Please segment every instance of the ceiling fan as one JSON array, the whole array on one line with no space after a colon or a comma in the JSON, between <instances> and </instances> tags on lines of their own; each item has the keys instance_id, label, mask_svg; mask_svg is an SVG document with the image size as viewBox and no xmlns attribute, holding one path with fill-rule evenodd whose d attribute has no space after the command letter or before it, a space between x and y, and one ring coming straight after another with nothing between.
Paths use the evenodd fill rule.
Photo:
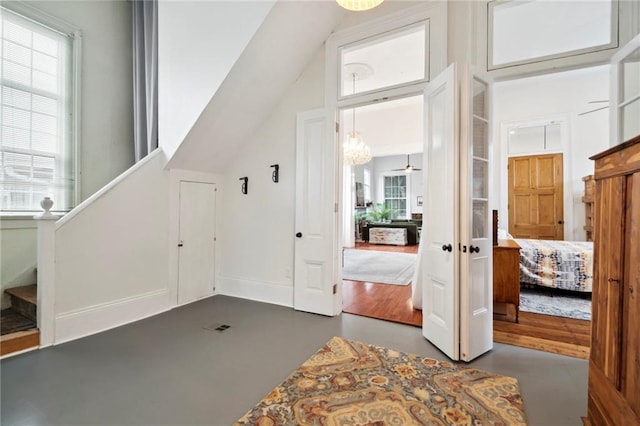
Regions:
<instances>
[{"instance_id":1,"label":"ceiling fan","mask_svg":"<svg viewBox=\"0 0 640 426\"><path fill-rule=\"evenodd\" d=\"M391 170L394 171L403 171L407 173L410 173L414 171L420 171L423 169L413 167L410 163L410 158L409 160L410 154L407 154L407 164L405 168L395 169Z\"/></svg>"}]
</instances>

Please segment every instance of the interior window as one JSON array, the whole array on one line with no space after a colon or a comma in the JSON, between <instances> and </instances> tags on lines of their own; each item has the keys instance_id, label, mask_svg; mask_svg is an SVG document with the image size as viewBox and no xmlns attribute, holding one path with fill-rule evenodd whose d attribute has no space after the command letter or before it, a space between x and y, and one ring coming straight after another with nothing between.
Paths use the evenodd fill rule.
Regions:
<instances>
[{"instance_id":1,"label":"interior window","mask_svg":"<svg viewBox=\"0 0 640 426\"><path fill-rule=\"evenodd\" d=\"M428 68L426 49L428 45L428 20L382 34L341 47L339 52L340 64L340 98L352 95L401 85L426 80Z\"/></svg>"},{"instance_id":2,"label":"interior window","mask_svg":"<svg viewBox=\"0 0 640 426\"><path fill-rule=\"evenodd\" d=\"M489 58L488 69L495 69L611 48L618 46L617 33L617 2L612 0L563 2L535 0L531 1L506 1L498 0L490 2L488 14L489 20Z\"/></svg>"},{"instance_id":3,"label":"interior window","mask_svg":"<svg viewBox=\"0 0 640 426\"><path fill-rule=\"evenodd\" d=\"M392 217L397 218L407 218L407 175L402 175L384 176L384 205L392 211Z\"/></svg>"}]
</instances>

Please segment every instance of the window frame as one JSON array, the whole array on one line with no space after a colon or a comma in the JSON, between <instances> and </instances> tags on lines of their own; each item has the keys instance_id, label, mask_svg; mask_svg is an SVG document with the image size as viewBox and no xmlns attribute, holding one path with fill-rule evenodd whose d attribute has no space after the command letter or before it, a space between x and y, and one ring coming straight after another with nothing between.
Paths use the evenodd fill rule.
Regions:
<instances>
[{"instance_id":1,"label":"window frame","mask_svg":"<svg viewBox=\"0 0 640 426\"><path fill-rule=\"evenodd\" d=\"M617 49L620 44L619 28L620 24L620 10L618 0L611 0L611 23L610 34L611 40L609 43L585 48L532 58L500 64L494 64L493 59L493 54L494 48L493 44L494 16L493 11L496 6L514 2L516 0L492 0L487 3L487 71L496 71L520 66L527 65L590 54Z\"/></svg>"},{"instance_id":2,"label":"window frame","mask_svg":"<svg viewBox=\"0 0 640 426\"><path fill-rule=\"evenodd\" d=\"M68 145L59 150L56 154L60 161L68 161L72 162L74 185L73 190L68 191L69 202L70 206L69 210L56 209L55 198L53 213L66 213L78 204L81 198L81 166L80 147L81 111L81 83L82 43L82 31L71 24L25 3L12 2L0 6L0 10L6 10L38 25L48 28L69 38L70 46L69 53L70 57L68 75L63 76L69 83L69 112L70 116L68 122ZM0 217L30 217L33 212L38 214L39 210L0 210ZM63 151L68 146L69 154L64 156ZM29 150L29 154L34 151Z\"/></svg>"},{"instance_id":3,"label":"window frame","mask_svg":"<svg viewBox=\"0 0 640 426\"><path fill-rule=\"evenodd\" d=\"M409 179L410 173L403 171L389 171L379 173L378 198L385 207L386 205L387 198L385 194L386 190L385 181L387 177L404 176L405 178L405 197L392 197L388 199L398 200L405 199L405 212L404 216L398 216L394 219L403 219L410 220L411 216L411 179Z\"/></svg>"}]
</instances>

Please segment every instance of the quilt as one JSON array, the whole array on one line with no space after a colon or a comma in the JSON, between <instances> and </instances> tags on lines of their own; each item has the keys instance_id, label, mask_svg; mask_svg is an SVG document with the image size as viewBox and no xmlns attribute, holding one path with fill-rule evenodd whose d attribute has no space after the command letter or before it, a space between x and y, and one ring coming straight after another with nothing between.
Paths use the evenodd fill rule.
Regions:
<instances>
[{"instance_id":1,"label":"quilt","mask_svg":"<svg viewBox=\"0 0 640 426\"><path fill-rule=\"evenodd\" d=\"M523 283L574 291L587 292L592 292L593 270L593 242L587 242L520 239L515 239L521 248L520 255L520 281Z\"/></svg>"}]
</instances>

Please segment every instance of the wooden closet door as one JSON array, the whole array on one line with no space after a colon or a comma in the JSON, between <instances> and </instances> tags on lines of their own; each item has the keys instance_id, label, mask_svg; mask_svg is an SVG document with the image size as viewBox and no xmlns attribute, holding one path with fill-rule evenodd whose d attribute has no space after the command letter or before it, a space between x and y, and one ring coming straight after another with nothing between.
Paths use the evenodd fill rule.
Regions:
<instances>
[{"instance_id":1,"label":"wooden closet door","mask_svg":"<svg viewBox=\"0 0 640 426\"><path fill-rule=\"evenodd\" d=\"M509 233L517 238L524 238L558 240L564 240L563 199L563 154L546 154L542 155L509 158L508 165L508 189Z\"/></svg>"},{"instance_id":2,"label":"wooden closet door","mask_svg":"<svg viewBox=\"0 0 640 426\"><path fill-rule=\"evenodd\" d=\"M621 340L622 334L621 325L622 305L623 267L625 212L625 177L614 177L596 181L596 216L594 246L594 284L592 298L592 332L591 361L618 390L620 388Z\"/></svg>"}]
</instances>

